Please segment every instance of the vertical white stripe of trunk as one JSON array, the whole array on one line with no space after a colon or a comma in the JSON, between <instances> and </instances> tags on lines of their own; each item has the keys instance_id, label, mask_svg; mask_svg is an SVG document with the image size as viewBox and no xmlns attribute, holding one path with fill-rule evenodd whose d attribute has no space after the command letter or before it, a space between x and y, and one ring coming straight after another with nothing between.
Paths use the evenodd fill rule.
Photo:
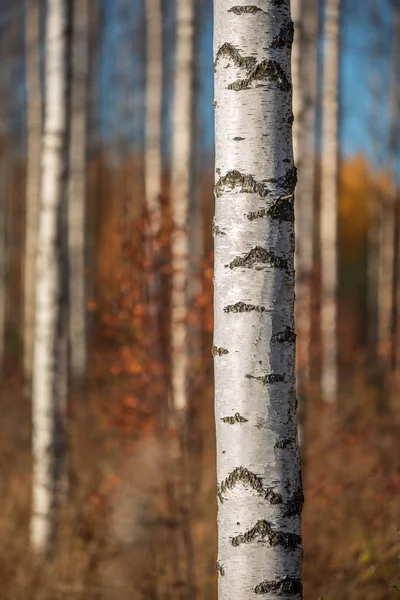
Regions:
<instances>
[{"instance_id":1,"label":"vertical white stripe of trunk","mask_svg":"<svg viewBox=\"0 0 400 600\"><path fill-rule=\"evenodd\" d=\"M60 380L65 374L65 331L61 330L62 273L62 242L60 238L60 225L65 224L62 214L62 203L64 199L67 155L67 70L66 66L67 38L67 0L47 0L46 42L46 63L45 78L46 82L45 115L42 148L42 170L36 274L36 310L33 373L33 488L31 530L31 543L34 550L40 553L48 552L56 526L54 510L64 482L65 450L62 427L65 407L65 382Z\"/></svg>"},{"instance_id":2,"label":"vertical white stripe of trunk","mask_svg":"<svg viewBox=\"0 0 400 600\"><path fill-rule=\"evenodd\" d=\"M160 204L161 182L161 127L162 105L162 34L161 7L160 0L147 0L146 4L147 32L146 30L147 51L146 64L147 68L146 75L146 131L145 154L145 190L147 214L149 219L146 234L146 248L152 267L158 255L158 239L161 223L161 208ZM159 287L156 273L151 273L148 282L148 294L150 314L152 319L156 319L156 297L159 292ZM154 320L152 325L157 326Z\"/></svg>"},{"instance_id":3,"label":"vertical white stripe of trunk","mask_svg":"<svg viewBox=\"0 0 400 600\"><path fill-rule=\"evenodd\" d=\"M295 265L296 279L296 321L298 357L297 382L298 390L302 393L309 382L310 374L311 299L311 274L313 263L315 157L316 133L317 71L318 0L292 0L292 16L294 23L294 40L292 56L293 73L294 157L298 173L295 209L296 243Z\"/></svg>"},{"instance_id":4,"label":"vertical white stripe of trunk","mask_svg":"<svg viewBox=\"0 0 400 600\"><path fill-rule=\"evenodd\" d=\"M253 5L235 3L230 0L214 0L214 41L216 152L216 209L213 228L215 245L214 347L218 491L218 548L219 600L246 600L262 595L267 598L301 599L301 520L302 492L296 416L294 305L294 190L296 179L292 151L291 125L292 121L290 51L293 33L289 0L259 0Z\"/></svg>"},{"instance_id":5,"label":"vertical white stripe of trunk","mask_svg":"<svg viewBox=\"0 0 400 600\"><path fill-rule=\"evenodd\" d=\"M28 0L27 4L26 25L26 54L27 100L27 167L26 200L24 272L24 372L26 379L30 382L32 375L35 309L35 272L37 241L40 188L40 163L42 124L42 103L40 77L39 29L39 2L35 0Z\"/></svg>"},{"instance_id":6,"label":"vertical white stripe of trunk","mask_svg":"<svg viewBox=\"0 0 400 600\"><path fill-rule=\"evenodd\" d=\"M322 144L321 217L321 336L323 357L322 362L321 385L322 397L325 402L335 402L337 394L337 245L337 205L338 183L338 111L339 59L339 30L340 0L327 0L325 11L324 36L325 44L323 99Z\"/></svg>"},{"instance_id":7,"label":"vertical white stripe of trunk","mask_svg":"<svg viewBox=\"0 0 400 600\"><path fill-rule=\"evenodd\" d=\"M147 41L146 116L145 172L145 184L146 202L151 224L150 233L154 238L159 233L161 216L160 203L161 179L161 120L162 98L162 40L161 9L160 0L146 0L147 31L146 33Z\"/></svg>"},{"instance_id":8,"label":"vertical white stripe of trunk","mask_svg":"<svg viewBox=\"0 0 400 600\"><path fill-rule=\"evenodd\" d=\"M173 135L171 177L171 204L173 227L171 246L172 285L171 290L171 376L173 404L177 411L187 409L187 385L188 367L187 344L187 285L189 250L187 227L189 206L192 134L192 99L194 38L193 34L194 4L193 0L177 0L176 13L177 34L174 93Z\"/></svg>"},{"instance_id":9,"label":"vertical white stripe of trunk","mask_svg":"<svg viewBox=\"0 0 400 600\"><path fill-rule=\"evenodd\" d=\"M86 150L87 128L88 64L88 0L78 0L74 4L72 83L70 158L69 197L68 201L69 221L69 257L70 277L69 294L70 292L69 330L71 353L71 371L73 376L81 378L85 375L87 360L87 330L85 255L86 257L85 232L86 210Z\"/></svg>"}]
</instances>

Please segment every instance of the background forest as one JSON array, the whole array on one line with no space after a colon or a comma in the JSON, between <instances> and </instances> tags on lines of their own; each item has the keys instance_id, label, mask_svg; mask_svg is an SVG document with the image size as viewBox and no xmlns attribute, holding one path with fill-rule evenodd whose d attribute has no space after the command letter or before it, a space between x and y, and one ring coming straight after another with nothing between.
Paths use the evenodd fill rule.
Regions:
<instances>
[{"instance_id":1,"label":"background forest","mask_svg":"<svg viewBox=\"0 0 400 600\"><path fill-rule=\"evenodd\" d=\"M214 178L212 0L70 0L67 73L69 159L65 172L69 230L66 279L69 339L68 396L66 415L68 438L68 500L60 507L49 559L43 562L30 547L32 476L32 380L34 367L36 262L43 120L46 108L46 22L49 4L44 0L0 0L0 425L0 597L6 600L111 599L216 599L216 501L212 339ZM400 198L399 193L400 3L395 0L291 0L296 39L293 46L294 144L298 175L296 206L296 265L298 392L305 499L303 514L304 556L304 597L308 600L385 600L400 594ZM184 414L184 427L176 418L176 407Z\"/></svg>"}]
</instances>

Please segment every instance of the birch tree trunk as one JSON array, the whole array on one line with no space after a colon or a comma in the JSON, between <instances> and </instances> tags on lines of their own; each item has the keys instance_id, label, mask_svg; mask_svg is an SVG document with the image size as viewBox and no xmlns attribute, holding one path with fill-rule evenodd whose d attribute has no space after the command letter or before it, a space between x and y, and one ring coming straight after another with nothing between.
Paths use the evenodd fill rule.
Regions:
<instances>
[{"instance_id":1,"label":"birch tree trunk","mask_svg":"<svg viewBox=\"0 0 400 600\"><path fill-rule=\"evenodd\" d=\"M37 243L38 220L40 189L40 161L42 126L42 104L40 74L40 52L39 13L40 5L38 0L28 0L26 19L26 52L27 102L27 170L24 265L24 373L27 381L31 381L32 374L35 312L35 270Z\"/></svg>"},{"instance_id":2,"label":"birch tree trunk","mask_svg":"<svg viewBox=\"0 0 400 600\"><path fill-rule=\"evenodd\" d=\"M245 600L262 595L267 598L302 598L300 515L303 501L296 419L294 302L294 191L296 180L292 151L292 94L290 60L293 32L289 0L258 0L257 5L236 5L229 0L214 0L215 25L214 42L216 149L216 208L213 230L215 241L214 355L218 490L218 548L219 600Z\"/></svg>"},{"instance_id":3,"label":"birch tree trunk","mask_svg":"<svg viewBox=\"0 0 400 600\"><path fill-rule=\"evenodd\" d=\"M293 104L294 120L293 135L294 157L298 175L295 210L296 242L295 264L296 280L296 320L297 342L297 387L301 397L310 381L311 296L311 275L313 263L315 161L316 139L317 70L317 48L319 0L292 0L292 15L294 23L294 39L292 56L293 74Z\"/></svg>"},{"instance_id":4,"label":"birch tree trunk","mask_svg":"<svg viewBox=\"0 0 400 600\"><path fill-rule=\"evenodd\" d=\"M187 409L187 385L188 367L187 344L187 318L188 314L187 297L187 282L189 258L189 245L187 231L191 177L192 119L193 54L194 44L194 0L177 0L176 11L177 36L174 93L173 133L171 176L171 202L173 229L171 247L172 284L171 291L171 378L173 405L178 412Z\"/></svg>"},{"instance_id":5,"label":"birch tree trunk","mask_svg":"<svg viewBox=\"0 0 400 600\"><path fill-rule=\"evenodd\" d=\"M335 402L338 388L337 357L337 208L338 182L338 96L339 74L339 34L340 0L327 0L325 11L324 33L325 37L325 55L324 66L322 140L321 213L320 233L321 245L321 324L322 360L321 389L322 397L325 402Z\"/></svg>"},{"instance_id":6,"label":"birch tree trunk","mask_svg":"<svg viewBox=\"0 0 400 600\"><path fill-rule=\"evenodd\" d=\"M33 488L31 530L31 543L34 550L41 554L49 553L56 529L58 505L66 491L66 433L65 429L67 377L67 333L68 329L66 309L68 295L65 290L67 241L66 183L68 174L68 40L70 25L69 0L48 0L46 29L45 112L42 148L42 169L37 258L36 267L36 310L33 373Z\"/></svg>"},{"instance_id":7,"label":"birch tree trunk","mask_svg":"<svg viewBox=\"0 0 400 600\"><path fill-rule=\"evenodd\" d=\"M149 220L148 243L150 243L153 251L153 258L156 251L155 244L160 231L161 213L160 201L161 185L161 122L162 100L162 41L161 8L160 0L146 0L147 34L146 38L147 44L147 53L146 64L147 68L146 87L146 132L145 155L145 184L146 204Z\"/></svg>"},{"instance_id":8,"label":"birch tree trunk","mask_svg":"<svg viewBox=\"0 0 400 600\"><path fill-rule=\"evenodd\" d=\"M85 258L86 254L85 234L86 230L86 165L88 81L88 66L89 62L88 49L88 0L78 0L74 5L72 79L70 162L69 196L68 200L69 222L68 235L69 243L70 291L69 331L71 350L71 375L81 380L85 374L87 361L87 327Z\"/></svg>"}]
</instances>

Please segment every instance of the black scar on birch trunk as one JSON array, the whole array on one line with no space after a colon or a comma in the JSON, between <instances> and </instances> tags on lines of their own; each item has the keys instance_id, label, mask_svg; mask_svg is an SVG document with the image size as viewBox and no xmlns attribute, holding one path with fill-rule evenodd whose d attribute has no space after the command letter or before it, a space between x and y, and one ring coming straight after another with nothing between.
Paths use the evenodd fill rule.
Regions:
<instances>
[{"instance_id":1,"label":"black scar on birch trunk","mask_svg":"<svg viewBox=\"0 0 400 600\"><path fill-rule=\"evenodd\" d=\"M215 356L220 356L224 355L229 354L229 351L227 349L220 347L218 347L214 345L212 348L212 354L215 358Z\"/></svg>"},{"instance_id":2,"label":"black scar on birch trunk","mask_svg":"<svg viewBox=\"0 0 400 600\"><path fill-rule=\"evenodd\" d=\"M222 422L230 424L243 423L248 422L248 419L245 418L237 412L234 416L230 416L222 417L221 420Z\"/></svg>"},{"instance_id":3,"label":"black scar on birch trunk","mask_svg":"<svg viewBox=\"0 0 400 600\"><path fill-rule=\"evenodd\" d=\"M288 264L287 260L276 255L275 253L268 251L261 247L257 246L251 249L244 257L237 257L224 267L235 268L254 268L259 270L266 266L272 267L287 271L288 269Z\"/></svg>"},{"instance_id":4,"label":"black scar on birch trunk","mask_svg":"<svg viewBox=\"0 0 400 600\"><path fill-rule=\"evenodd\" d=\"M226 313L232 313L255 312L260 312L258 313L271 312L262 306L258 306L244 303L245 302L237 302L236 304L230 305L225 306L223 310Z\"/></svg>"},{"instance_id":5,"label":"black scar on birch trunk","mask_svg":"<svg viewBox=\"0 0 400 600\"><path fill-rule=\"evenodd\" d=\"M227 86L227 89L239 92L246 89L249 89L253 82L265 82L275 84L279 90L287 92L291 90L291 84L279 62L271 59L266 59L253 67L253 68L246 78L239 79Z\"/></svg>"},{"instance_id":6,"label":"black scar on birch trunk","mask_svg":"<svg viewBox=\"0 0 400 600\"><path fill-rule=\"evenodd\" d=\"M282 497L279 493L274 492L272 488L263 488L262 479L254 473L244 467L237 467L227 476L225 480L218 485L217 496L222 504L224 500L223 494L234 487L239 483L249 487L258 493L257 494L273 505L280 504L282 503Z\"/></svg>"},{"instance_id":7,"label":"black scar on birch trunk","mask_svg":"<svg viewBox=\"0 0 400 600\"><path fill-rule=\"evenodd\" d=\"M248 379L253 379L259 381L264 385L275 383L284 382L285 380L285 376L281 374L277 374L271 373L273 374L267 374L263 376L255 376L251 374L247 374L244 376Z\"/></svg>"},{"instance_id":8,"label":"black scar on birch trunk","mask_svg":"<svg viewBox=\"0 0 400 600\"><path fill-rule=\"evenodd\" d=\"M297 181L297 171L295 167L290 167L280 178L269 178L258 182L252 175L246 175L235 169L227 172L224 176L220 176L214 187L214 193L217 198L221 196L224 192L231 191L238 188L241 193L252 193L257 194L263 198L275 192L281 197L275 200L294 200L289 197L293 194ZM276 192L273 188L277 188Z\"/></svg>"},{"instance_id":9,"label":"black scar on birch trunk","mask_svg":"<svg viewBox=\"0 0 400 600\"><path fill-rule=\"evenodd\" d=\"M229 43L224 43L219 49L216 55L214 63L214 73L216 70L216 68L220 59L224 57L230 59L236 67L240 68L244 68L248 70L252 69L257 63L256 57L250 56L242 56L237 48L233 45Z\"/></svg>"},{"instance_id":10,"label":"black scar on birch trunk","mask_svg":"<svg viewBox=\"0 0 400 600\"><path fill-rule=\"evenodd\" d=\"M227 10L228 13L232 12L236 15L249 14L254 14L260 12L264 12L262 9L254 5L249 5L245 6L235 6Z\"/></svg>"},{"instance_id":11,"label":"black scar on birch trunk","mask_svg":"<svg viewBox=\"0 0 400 600\"><path fill-rule=\"evenodd\" d=\"M270 46L271 49L280 49L286 47L290 48L292 46L294 34L294 29L293 22L291 21L284 25L281 29L278 35L274 37L272 42Z\"/></svg>"},{"instance_id":12,"label":"black scar on birch trunk","mask_svg":"<svg viewBox=\"0 0 400 600\"><path fill-rule=\"evenodd\" d=\"M300 579L293 578L287 577L269 581L267 580L262 582L255 587L254 592L259 595L275 593L277 596L290 595L296 595L301 594L302 590L302 584Z\"/></svg>"},{"instance_id":13,"label":"black scar on birch trunk","mask_svg":"<svg viewBox=\"0 0 400 600\"><path fill-rule=\"evenodd\" d=\"M281 546L286 550L294 550L301 545L301 537L297 534L279 531L274 531L270 524L265 520L259 520L254 526L243 534L239 534L231 539L231 544L236 547L240 545L260 541L267 541L270 546Z\"/></svg>"},{"instance_id":14,"label":"black scar on birch trunk","mask_svg":"<svg viewBox=\"0 0 400 600\"><path fill-rule=\"evenodd\" d=\"M254 220L265 217L278 220L280 224L284 222L294 223L294 196L291 194L286 196L276 199L269 208L266 208L251 212L246 215L247 219Z\"/></svg>"},{"instance_id":15,"label":"black scar on birch trunk","mask_svg":"<svg viewBox=\"0 0 400 600\"><path fill-rule=\"evenodd\" d=\"M295 343L296 339L296 334L294 330L290 327L288 325L284 330L277 333L272 336L271 341L272 342L291 343Z\"/></svg>"}]
</instances>

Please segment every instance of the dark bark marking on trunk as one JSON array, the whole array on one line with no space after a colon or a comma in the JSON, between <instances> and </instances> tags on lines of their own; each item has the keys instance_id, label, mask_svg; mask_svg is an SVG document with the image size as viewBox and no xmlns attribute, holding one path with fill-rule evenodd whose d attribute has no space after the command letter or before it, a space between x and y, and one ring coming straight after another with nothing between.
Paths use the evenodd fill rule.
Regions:
<instances>
[{"instance_id":1,"label":"dark bark marking on trunk","mask_svg":"<svg viewBox=\"0 0 400 600\"><path fill-rule=\"evenodd\" d=\"M284 330L273 335L271 339L271 342L279 342L284 343L286 342L291 343L295 343L296 339L296 334L294 330L290 327L287 326Z\"/></svg>"},{"instance_id":2,"label":"dark bark marking on trunk","mask_svg":"<svg viewBox=\"0 0 400 600\"><path fill-rule=\"evenodd\" d=\"M264 385L275 383L283 382L286 380L285 379L284 375L280 374L268 374L264 376L255 376L250 374L246 374L245 377L248 379L253 379L259 381Z\"/></svg>"},{"instance_id":3,"label":"dark bark marking on trunk","mask_svg":"<svg viewBox=\"0 0 400 600\"><path fill-rule=\"evenodd\" d=\"M262 582L255 587L254 592L259 595L274 593L278 596L293 595L297 595L302 593L302 584L300 579L298 579L287 577L270 581L267 580Z\"/></svg>"},{"instance_id":4,"label":"dark bark marking on trunk","mask_svg":"<svg viewBox=\"0 0 400 600\"><path fill-rule=\"evenodd\" d=\"M227 89L237 91L248 89L253 82L262 81L275 84L279 90L286 92L291 91L292 87L290 82L279 62L270 59L266 59L254 66L248 74L246 78L237 80L227 86Z\"/></svg>"},{"instance_id":5,"label":"dark bark marking on trunk","mask_svg":"<svg viewBox=\"0 0 400 600\"><path fill-rule=\"evenodd\" d=\"M257 312L261 313L268 312L266 308L262 306L257 306L240 302L233 305L228 305L224 307L224 313L234 313L253 312Z\"/></svg>"},{"instance_id":6,"label":"dark bark marking on trunk","mask_svg":"<svg viewBox=\"0 0 400 600\"><path fill-rule=\"evenodd\" d=\"M259 520L251 529L242 534L236 536L231 539L231 544L236 547L244 543L249 543L260 540L268 542L270 546L281 546L287 550L294 550L301 545L301 538L299 535L291 533L279 531L274 531L269 523L265 520Z\"/></svg>"},{"instance_id":7,"label":"dark bark marking on trunk","mask_svg":"<svg viewBox=\"0 0 400 600\"><path fill-rule=\"evenodd\" d=\"M263 10L258 7L254 5L248 5L246 6L235 6L227 10L229 11L226 12L231 12L235 14L235 15L250 14L254 14L260 12L264 12Z\"/></svg>"},{"instance_id":8,"label":"dark bark marking on trunk","mask_svg":"<svg viewBox=\"0 0 400 600\"><path fill-rule=\"evenodd\" d=\"M301 483L300 483L285 506L284 517L294 517L300 515L304 501L303 489Z\"/></svg>"},{"instance_id":9,"label":"dark bark marking on trunk","mask_svg":"<svg viewBox=\"0 0 400 600\"><path fill-rule=\"evenodd\" d=\"M217 492L217 496L222 504L224 500L223 494L234 487L239 483L247 486L257 492L257 494L273 505L282 504L282 497L279 493L274 492L272 488L264 488L262 484L262 479L254 473L243 467L237 467L227 476L225 480L218 485Z\"/></svg>"},{"instance_id":10,"label":"dark bark marking on trunk","mask_svg":"<svg viewBox=\"0 0 400 600\"><path fill-rule=\"evenodd\" d=\"M231 269L236 268L255 268L256 270L260 270L267 266L281 269L287 271L288 269L288 263L286 259L277 256L273 253L268 251L261 247L257 246L252 249L243 257L238 257L225 266Z\"/></svg>"},{"instance_id":11,"label":"dark bark marking on trunk","mask_svg":"<svg viewBox=\"0 0 400 600\"><path fill-rule=\"evenodd\" d=\"M249 220L253 220L266 217L278 220L280 223L285 222L294 223L294 196L291 194L286 196L276 199L270 207L251 212L246 215Z\"/></svg>"},{"instance_id":12,"label":"dark bark marking on trunk","mask_svg":"<svg viewBox=\"0 0 400 600\"><path fill-rule=\"evenodd\" d=\"M237 48L233 45L227 42L218 49L214 63L213 69L215 73L219 60L223 57L233 60L232 61L236 67L243 68L250 70L257 64L256 58L252 56L242 56Z\"/></svg>"},{"instance_id":13,"label":"dark bark marking on trunk","mask_svg":"<svg viewBox=\"0 0 400 600\"><path fill-rule=\"evenodd\" d=\"M214 345L212 348L212 354L215 358L215 356L220 356L224 355L229 354L229 351L227 349L220 347L218 347Z\"/></svg>"},{"instance_id":14,"label":"dark bark marking on trunk","mask_svg":"<svg viewBox=\"0 0 400 600\"><path fill-rule=\"evenodd\" d=\"M257 194L263 198L274 192L281 196L274 201L277 205L275 210L279 213L279 209L285 213L293 203L293 194L297 181L297 171L295 167L291 167L286 171L284 175L278 178L272 178L261 181L256 181L252 175L246 175L241 173L237 170L228 171L225 175L219 178L214 187L214 195L218 198L225 192L238 188L241 193L252 193ZM271 215L274 218L278 218L279 214L275 217ZM284 202L290 206L283 205ZM292 205L291 211L294 210ZM289 220L287 216L285 220Z\"/></svg>"},{"instance_id":15,"label":"dark bark marking on trunk","mask_svg":"<svg viewBox=\"0 0 400 600\"><path fill-rule=\"evenodd\" d=\"M268 211L268 216L279 221L280 223L287 222L294 223L294 197L292 193L288 195L277 199L272 205Z\"/></svg>"},{"instance_id":16,"label":"dark bark marking on trunk","mask_svg":"<svg viewBox=\"0 0 400 600\"><path fill-rule=\"evenodd\" d=\"M216 570L218 574L218 575L223 576L225 575L225 570L221 563L218 560L216 563Z\"/></svg>"},{"instance_id":17,"label":"dark bark marking on trunk","mask_svg":"<svg viewBox=\"0 0 400 600\"><path fill-rule=\"evenodd\" d=\"M292 445L292 440L289 438L282 438L278 440L277 440L274 447L280 449L285 449Z\"/></svg>"},{"instance_id":18,"label":"dark bark marking on trunk","mask_svg":"<svg viewBox=\"0 0 400 600\"><path fill-rule=\"evenodd\" d=\"M213 224L212 229L213 236L222 235L226 235L226 231L225 233L218 225Z\"/></svg>"},{"instance_id":19,"label":"dark bark marking on trunk","mask_svg":"<svg viewBox=\"0 0 400 600\"><path fill-rule=\"evenodd\" d=\"M248 419L247 419L240 415L241 414L236 412L234 416L230 416L222 417L221 420L222 422L231 424L242 423L248 422Z\"/></svg>"},{"instance_id":20,"label":"dark bark marking on trunk","mask_svg":"<svg viewBox=\"0 0 400 600\"><path fill-rule=\"evenodd\" d=\"M278 35L274 37L270 46L271 49L276 49L285 47L290 48L293 42L294 30L293 22L289 21L287 24L282 27Z\"/></svg>"}]
</instances>

